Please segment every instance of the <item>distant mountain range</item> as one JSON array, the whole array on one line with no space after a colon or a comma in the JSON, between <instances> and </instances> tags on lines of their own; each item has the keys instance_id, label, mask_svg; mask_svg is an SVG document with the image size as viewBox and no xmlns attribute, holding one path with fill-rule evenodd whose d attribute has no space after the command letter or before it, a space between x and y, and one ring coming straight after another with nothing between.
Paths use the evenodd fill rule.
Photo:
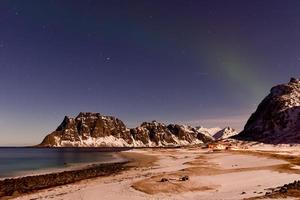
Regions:
<instances>
[{"instance_id":1,"label":"distant mountain range","mask_svg":"<svg viewBox=\"0 0 300 200\"><path fill-rule=\"evenodd\" d=\"M216 128L193 127L184 125L174 124L167 125L155 121L149 122L143 122L139 127L128 129L122 121L117 118L110 116L103 116L98 113L81 113L75 118L68 117L66 116L60 126L53 132L45 137L44 141L38 146L49 147L153 147L176 146L182 146L206 143L231 137L235 139L249 141L257 141L265 143L277 144L284 143L300 143L300 81L292 77L289 83L278 85L272 88L269 95L260 103L257 109L251 116L247 122L242 132L238 134L234 129L227 127L222 129Z\"/></svg>"},{"instance_id":2,"label":"distant mountain range","mask_svg":"<svg viewBox=\"0 0 300 200\"><path fill-rule=\"evenodd\" d=\"M233 137L233 138L241 140L246 140L257 141L274 144L285 143L291 144L294 143L300 143L300 83L299 79L291 78L290 82L286 84L277 85L271 89L270 93L259 105L257 109L251 116L245 126L243 131L239 134Z\"/></svg>"},{"instance_id":3,"label":"distant mountain range","mask_svg":"<svg viewBox=\"0 0 300 200\"><path fill-rule=\"evenodd\" d=\"M39 146L46 147L154 147L177 146L182 146L206 143L209 142L229 137L238 133L234 129L227 127L223 129L217 128L192 127L184 125L172 124L167 125L155 121L149 122L143 122L139 127L128 129L122 121L117 118L110 116L104 116L98 113L87 113L82 112L75 118L73 118L66 116L62 122L55 131L46 136Z\"/></svg>"}]
</instances>

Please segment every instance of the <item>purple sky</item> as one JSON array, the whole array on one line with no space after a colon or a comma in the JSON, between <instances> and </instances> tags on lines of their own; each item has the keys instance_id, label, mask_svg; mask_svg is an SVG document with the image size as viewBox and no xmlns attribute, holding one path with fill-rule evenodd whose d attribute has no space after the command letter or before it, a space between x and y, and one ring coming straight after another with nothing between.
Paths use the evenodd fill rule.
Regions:
<instances>
[{"instance_id":1,"label":"purple sky","mask_svg":"<svg viewBox=\"0 0 300 200\"><path fill-rule=\"evenodd\" d=\"M290 76L300 77L300 0L251 0L246 1L192 0L109 0L103 1L97 0L0 0L0 145L25 145L39 143L45 135L54 130L60 123L65 115L75 116L81 111L99 112L105 115L114 115L121 119L131 128L141 122L155 119L164 122L187 123L191 125L218 126L222 127L228 125L241 130L244 123L273 85L289 81Z\"/></svg>"}]
</instances>

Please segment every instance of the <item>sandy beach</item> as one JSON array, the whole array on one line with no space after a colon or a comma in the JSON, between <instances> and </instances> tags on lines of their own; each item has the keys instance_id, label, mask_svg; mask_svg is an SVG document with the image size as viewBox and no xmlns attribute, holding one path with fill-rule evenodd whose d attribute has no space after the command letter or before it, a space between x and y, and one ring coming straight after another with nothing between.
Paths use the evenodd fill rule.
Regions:
<instances>
[{"instance_id":1,"label":"sandy beach","mask_svg":"<svg viewBox=\"0 0 300 200\"><path fill-rule=\"evenodd\" d=\"M300 168L296 165L298 161L289 159L273 148L273 152L258 150L244 151L234 150L214 151L211 149L203 149L199 147L193 148L161 149L135 149L124 152L123 155L133 161L128 164L128 170L109 176L83 180L78 182L42 190L33 193L20 196L14 199L22 200L33 199L83 199L87 200L98 199L123 199L138 200L143 199L147 200L158 199L221 199L244 199L263 196L266 192L270 192L272 189L294 181L300 179ZM182 177L188 177L188 180L183 181ZM162 179L167 180L162 183Z\"/></svg>"}]
</instances>

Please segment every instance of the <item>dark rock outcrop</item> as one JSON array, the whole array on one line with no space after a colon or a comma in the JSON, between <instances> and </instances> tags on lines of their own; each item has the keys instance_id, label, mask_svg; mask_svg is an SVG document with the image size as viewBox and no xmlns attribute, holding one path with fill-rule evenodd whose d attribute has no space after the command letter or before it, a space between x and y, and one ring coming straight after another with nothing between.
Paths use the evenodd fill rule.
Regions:
<instances>
[{"instance_id":1,"label":"dark rock outcrop","mask_svg":"<svg viewBox=\"0 0 300 200\"><path fill-rule=\"evenodd\" d=\"M173 136L174 136L167 127L167 126L162 123L156 122L157 121L154 121L150 122L144 122L138 127L134 129L137 133L134 137L136 139L142 138L143 144L153 144L152 146L170 145L174 144L175 146L177 143Z\"/></svg>"},{"instance_id":2,"label":"dark rock outcrop","mask_svg":"<svg viewBox=\"0 0 300 200\"><path fill-rule=\"evenodd\" d=\"M128 162L121 162L119 163L95 164L82 169L59 172L56 173L44 174L33 176L29 176L0 180L0 199L7 196L18 195L52 187L72 183L86 179L92 178L100 176L108 176L112 174L115 174L121 171L130 168L124 164Z\"/></svg>"},{"instance_id":3,"label":"dark rock outcrop","mask_svg":"<svg viewBox=\"0 0 300 200\"><path fill-rule=\"evenodd\" d=\"M285 199L289 197L299 197L300 191L300 180L295 180L295 181L291 183L285 184L282 186L277 187L275 188L271 188L271 191L264 193L266 194L262 196L258 199Z\"/></svg>"},{"instance_id":4,"label":"dark rock outcrop","mask_svg":"<svg viewBox=\"0 0 300 200\"><path fill-rule=\"evenodd\" d=\"M251 116L245 126L243 131L239 134L232 138L243 140L260 141L260 142L276 144L281 143L300 143L300 82L298 79L292 78L289 83L285 84L278 85L272 88L269 95L260 103L257 109Z\"/></svg>"}]
</instances>

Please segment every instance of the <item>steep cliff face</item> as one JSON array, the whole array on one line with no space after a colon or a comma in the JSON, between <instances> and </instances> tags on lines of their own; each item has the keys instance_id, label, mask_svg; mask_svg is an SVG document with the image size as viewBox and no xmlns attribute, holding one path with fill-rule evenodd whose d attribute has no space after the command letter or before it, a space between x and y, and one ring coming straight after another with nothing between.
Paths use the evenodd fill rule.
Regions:
<instances>
[{"instance_id":1,"label":"steep cliff face","mask_svg":"<svg viewBox=\"0 0 300 200\"><path fill-rule=\"evenodd\" d=\"M268 143L300 143L300 82L298 79L292 78L289 83L285 84L278 85L272 88L269 95L260 103L257 109L251 116L245 126L243 131L234 138L244 140L250 140L263 142Z\"/></svg>"},{"instance_id":2,"label":"steep cliff face","mask_svg":"<svg viewBox=\"0 0 300 200\"><path fill-rule=\"evenodd\" d=\"M157 121L153 121L151 122L143 122L139 127L132 129L131 128L131 132L136 134L133 134L133 138L139 143L139 141L143 141L143 144L138 144L136 145L155 146L166 146L171 145L169 146L175 145L177 144L172 134L167 127L167 126L161 123L155 122ZM141 136L145 136L142 139Z\"/></svg>"},{"instance_id":3,"label":"steep cliff face","mask_svg":"<svg viewBox=\"0 0 300 200\"><path fill-rule=\"evenodd\" d=\"M144 122L138 127L130 129L127 128L122 121L114 117L108 116L103 116L98 113L81 113L75 118L65 117L63 121L55 131L45 137L40 146L49 147L148 147L171 146L179 146L199 144L213 141L214 139L211 135L207 135L207 133L203 133L203 127L200 131L195 128L189 126L174 124L167 125L155 121L149 122Z\"/></svg>"},{"instance_id":4,"label":"steep cliff face","mask_svg":"<svg viewBox=\"0 0 300 200\"><path fill-rule=\"evenodd\" d=\"M48 135L46 137L41 144L41 146L106 146L124 146L122 145L130 146L133 142L129 129L127 129L123 122L117 118L109 116L103 116L98 113L80 113L75 119L66 116L61 124L55 131Z\"/></svg>"}]
</instances>

